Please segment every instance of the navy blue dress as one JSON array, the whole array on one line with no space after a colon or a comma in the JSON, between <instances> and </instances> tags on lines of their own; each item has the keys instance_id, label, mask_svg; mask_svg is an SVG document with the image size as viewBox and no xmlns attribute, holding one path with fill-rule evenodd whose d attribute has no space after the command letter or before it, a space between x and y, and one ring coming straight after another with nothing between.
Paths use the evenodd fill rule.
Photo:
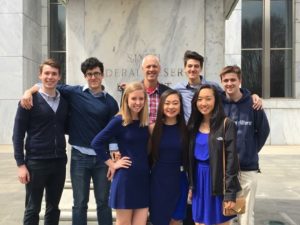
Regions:
<instances>
[{"instance_id":1,"label":"navy blue dress","mask_svg":"<svg viewBox=\"0 0 300 225\"><path fill-rule=\"evenodd\" d=\"M151 170L150 210L150 220L153 225L168 225L171 219L182 220L185 216L188 188L188 183L186 173L182 169L182 151L183 151L179 129L178 125L164 125L162 133L161 140L159 147L159 158Z\"/></svg>"},{"instance_id":2,"label":"navy blue dress","mask_svg":"<svg viewBox=\"0 0 300 225\"><path fill-rule=\"evenodd\" d=\"M115 209L132 209L145 208L149 207L150 183L150 172L148 163L147 148L148 140L149 136L148 127L140 127L139 121L135 121L127 126L123 126L121 116L115 116L109 123L93 140L92 145L95 150L103 160L109 159L108 153L104 151L104 147L112 137L115 137L122 157L128 156L132 162L132 164L128 169L124 168L119 169L116 171L112 181L110 193L109 206Z\"/></svg>"},{"instance_id":3,"label":"navy blue dress","mask_svg":"<svg viewBox=\"0 0 300 225\"><path fill-rule=\"evenodd\" d=\"M196 138L194 156L197 162L195 170L195 175L194 182L195 186L193 190L192 199L192 208L193 220L198 223L203 223L207 225L211 225L226 222L234 217L227 217L223 216L222 209L223 195L213 196L211 189L211 177L209 159L209 145L208 140L209 134L198 132Z\"/></svg>"}]
</instances>

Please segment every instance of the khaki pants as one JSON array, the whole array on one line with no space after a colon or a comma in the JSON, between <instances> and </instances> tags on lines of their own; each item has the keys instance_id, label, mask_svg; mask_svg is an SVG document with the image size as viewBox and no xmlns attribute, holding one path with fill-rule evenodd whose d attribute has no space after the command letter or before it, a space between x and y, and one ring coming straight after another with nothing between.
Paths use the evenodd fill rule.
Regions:
<instances>
[{"instance_id":1,"label":"khaki pants","mask_svg":"<svg viewBox=\"0 0 300 225\"><path fill-rule=\"evenodd\" d=\"M243 195L246 199L246 213L242 214L237 217L237 223L233 222L232 224L247 225L254 225L254 209L255 199L257 187L257 180L258 172L256 171L241 171L239 180L242 187L241 195Z\"/></svg>"}]
</instances>

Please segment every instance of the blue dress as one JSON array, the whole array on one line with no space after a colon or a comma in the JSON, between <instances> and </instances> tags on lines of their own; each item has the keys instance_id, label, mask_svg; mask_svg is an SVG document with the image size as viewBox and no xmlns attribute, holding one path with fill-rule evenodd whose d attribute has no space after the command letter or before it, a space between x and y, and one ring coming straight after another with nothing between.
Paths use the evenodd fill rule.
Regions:
<instances>
[{"instance_id":1,"label":"blue dress","mask_svg":"<svg viewBox=\"0 0 300 225\"><path fill-rule=\"evenodd\" d=\"M194 187L192 197L192 206L193 220L198 223L203 223L208 225L223 223L235 217L227 217L222 215L222 209L223 195L215 196L212 195L211 186L211 179L209 159L209 145L208 140L209 134L198 132L196 137L195 146L194 156L197 163L195 168Z\"/></svg>"},{"instance_id":2,"label":"blue dress","mask_svg":"<svg viewBox=\"0 0 300 225\"><path fill-rule=\"evenodd\" d=\"M183 151L179 129L178 125L163 125L162 135L159 147L159 159L154 165L151 171L150 210L150 220L153 225L168 225L171 219L181 220L185 218L186 205L188 190L188 183L186 173L182 169L182 151Z\"/></svg>"},{"instance_id":3,"label":"blue dress","mask_svg":"<svg viewBox=\"0 0 300 225\"><path fill-rule=\"evenodd\" d=\"M128 168L121 168L116 171L112 181L109 200L110 207L117 209L132 209L145 208L149 207L150 183L150 172L148 162L147 147L149 135L148 127L140 127L139 121L135 121L127 126L123 126L121 117L120 115L113 118L109 123L94 139L92 143L92 146L102 159L106 161L109 157L109 153L105 152L104 147L113 136L116 140L122 157L128 156L132 162L132 165Z\"/></svg>"}]
</instances>

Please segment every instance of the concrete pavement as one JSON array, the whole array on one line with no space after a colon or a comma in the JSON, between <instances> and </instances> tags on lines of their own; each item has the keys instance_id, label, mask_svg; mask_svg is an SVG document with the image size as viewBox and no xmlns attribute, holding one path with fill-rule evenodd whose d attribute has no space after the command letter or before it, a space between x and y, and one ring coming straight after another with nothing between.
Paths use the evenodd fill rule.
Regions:
<instances>
[{"instance_id":1,"label":"concrete pavement","mask_svg":"<svg viewBox=\"0 0 300 225\"><path fill-rule=\"evenodd\" d=\"M255 210L255 225L300 225L300 146L265 146L260 155L260 164L262 172L259 176L259 180ZM17 181L17 170L15 162L13 158L13 153L12 146L8 145L0 145L0 225L17 225L22 224L22 220L24 209L24 201L25 195L24 186ZM66 188L61 203L62 215L64 215L65 220L59 223L63 225L71 225L70 217L72 203L71 190ZM94 200L92 194L89 214L91 219L88 224L91 225L97 224L95 221ZM43 224L42 220L39 224Z\"/></svg>"}]
</instances>

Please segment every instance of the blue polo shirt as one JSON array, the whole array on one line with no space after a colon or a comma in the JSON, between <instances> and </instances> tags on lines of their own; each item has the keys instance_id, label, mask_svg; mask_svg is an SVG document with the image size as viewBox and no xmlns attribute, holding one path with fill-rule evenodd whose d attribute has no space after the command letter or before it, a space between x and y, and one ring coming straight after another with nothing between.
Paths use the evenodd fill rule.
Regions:
<instances>
[{"instance_id":1,"label":"blue polo shirt","mask_svg":"<svg viewBox=\"0 0 300 225\"><path fill-rule=\"evenodd\" d=\"M171 87L175 90L176 90L181 93L182 97L183 103L184 114L186 122L188 122L191 112L191 102L196 90L200 88L202 84L207 84L215 86L220 93L223 91L222 89L217 83L213 82L207 81L200 75L201 84L195 85L190 85L188 82L188 81L178 83L173 87Z\"/></svg>"}]
</instances>

